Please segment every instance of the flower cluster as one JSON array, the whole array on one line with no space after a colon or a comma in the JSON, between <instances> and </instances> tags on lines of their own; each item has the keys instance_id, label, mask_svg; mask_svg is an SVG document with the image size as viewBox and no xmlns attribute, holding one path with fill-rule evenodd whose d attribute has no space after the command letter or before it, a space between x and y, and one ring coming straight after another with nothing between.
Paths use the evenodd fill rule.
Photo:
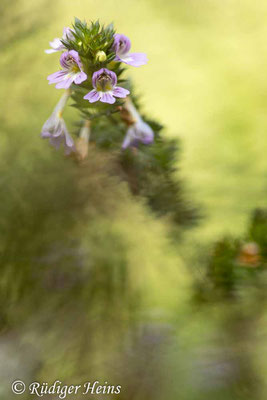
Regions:
<instances>
[{"instance_id":1,"label":"flower cluster","mask_svg":"<svg viewBox=\"0 0 267 400\"><path fill-rule=\"evenodd\" d=\"M128 82L119 78L123 71L121 64L127 64L135 67L139 67L147 63L147 56L143 53L130 53L131 43L127 36L115 33L112 25L101 28L99 22L92 23L90 27L76 18L73 28L64 28L62 38L56 38L50 42L51 49L44 51L48 53L62 52L60 56L60 70L51 74L47 78L50 84L55 84L56 89L64 89L68 91L68 95L64 96L57 106L52 115L43 126L42 137L49 138L52 145L58 147L60 143L64 142L67 154L76 150L62 117L62 112L67 99L70 95L70 90L75 94L79 93L79 107L82 112L85 106L91 109L97 106L99 110L103 110L101 115L116 112L124 108L132 117L132 122L128 128L122 147L135 146L139 142L146 144L153 142L153 131L141 118L131 101L125 102L124 100L130 93L129 87L122 87ZM86 99L88 106L84 105Z\"/></svg>"}]
</instances>

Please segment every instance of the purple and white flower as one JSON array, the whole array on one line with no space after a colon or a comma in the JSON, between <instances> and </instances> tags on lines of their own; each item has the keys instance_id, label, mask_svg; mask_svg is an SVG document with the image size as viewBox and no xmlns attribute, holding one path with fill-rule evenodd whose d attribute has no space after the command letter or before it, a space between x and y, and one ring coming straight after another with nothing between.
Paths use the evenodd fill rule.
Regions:
<instances>
[{"instance_id":1,"label":"purple and white flower","mask_svg":"<svg viewBox=\"0 0 267 400\"><path fill-rule=\"evenodd\" d=\"M142 143L146 145L153 143L154 135L153 131L149 125L142 120L140 120L136 122L136 123L129 127L125 136L122 146L123 150L130 146L135 147L139 144L140 141Z\"/></svg>"},{"instance_id":2,"label":"purple and white flower","mask_svg":"<svg viewBox=\"0 0 267 400\"><path fill-rule=\"evenodd\" d=\"M61 41L62 40L73 40L75 39L73 35L74 30L68 27L65 27L63 30L63 34L62 39L58 38L55 38L53 41L49 42L51 49L49 49L45 50L45 53L50 54L55 52L62 51L66 50L66 48Z\"/></svg>"},{"instance_id":3,"label":"purple and white flower","mask_svg":"<svg viewBox=\"0 0 267 400\"><path fill-rule=\"evenodd\" d=\"M115 62L116 61L120 61L132 66L137 67L147 64L147 57L145 53L129 53L131 47L131 43L130 39L126 36L122 34L116 34L115 33L114 38L113 48L116 54Z\"/></svg>"},{"instance_id":4,"label":"purple and white flower","mask_svg":"<svg viewBox=\"0 0 267 400\"><path fill-rule=\"evenodd\" d=\"M126 89L121 87L116 86L117 84L117 77L115 73L105 68L103 68L93 74L92 78L92 82L94 89L84 96L84 99L89 100L90 104L100 100L102 102L112 104L116 101L115 97L121 98L125 98L130 92Z\"/></svg>"},{"instance_id":5,"label":"purple and white flower","mask_svg":"<svg viewBox=\"0 0 267 400\"><path fill-rule=\"evenodd\" d=\"M146 123L143 120L131 101L129 100L125 103L125 107L135 121L128 129L126 134L122 145L122 149L125 149L130 146L133 147L137 147L140 142L146 145L148 145L152 143L154 139L154 133L151 127Z\"/></svg>"},{"instance_id":6,"label":"purple and white flower","mask_svg":"<svg viewBox=\"0 0 267 400\"><path fill-rule=\"evenodd\" d=\"M68 91L66 91L61 98L55 108L52 114L44 124L41 133L41 137L45 139L49 139L51 145L58 149L63 142L65 150L65 154L67 155L76 150L75 149L74 142L67 129L65 122L62 117L62 112L65 105L68 99L69 95Z\"/></svg>"},{"instance_id":7,"label":"purple and white flower","mask_svg":"<svg viewBox=\"0 0 267 400\"><path fill-rule=\"evenodd\" d=\"M87 76L83 70L82 72L82 64L78 52L74 50L70 50L62 53L60 59L60 63L63 69L52 74L48 76L49 84L56 83L56 88L61 89L61 88L66 89L70 87L72 83L79 84L86 80Z\"/></svg>"}]
</instances>

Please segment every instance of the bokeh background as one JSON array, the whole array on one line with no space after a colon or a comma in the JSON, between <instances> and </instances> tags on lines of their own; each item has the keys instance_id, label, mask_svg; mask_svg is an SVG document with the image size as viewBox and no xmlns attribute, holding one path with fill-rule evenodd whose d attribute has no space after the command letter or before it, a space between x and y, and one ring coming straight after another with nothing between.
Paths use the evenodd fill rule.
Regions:
<instances>
[{"instance_id":1,"label":"bokeh background","mask_svg":"<svg viewBox=\"0 0 267 400\"><path fill-rule=\"evenodd\" d=\"M11 398L10 383L17 378L30 381L52 382L59 378L66 383L104 380L122 385L121 399L216 399L220 400L266 399L267 347L264 287L254 280L241 286L241 300L211 298L204 306L195 293L195 280L205 282L206 265L214 242L223 235L244 236L253 209L266 206L267 182L266 144L267 70L267 5L266 1L234 0L112 0L94 1L2 0L0 7L1 32L0 157L1 212L0 225L1 278L0 283L0 370L2 399ZM169 220L155 217L142 199L134 198L125 183L109 175L109 155L91 149L87 167L78 169L40 140L39 131L59 98L59 92L47 84L46 76L58 69L58 55L45 55L49 40L61 35L62 28L71 24L74 16L88 20L99 19L104 23L114 22L117 32L124 33L132 39L133 51L147 52L149 60L148 66L129 70L145 113L165 125L164 135L180 139L182 151L177 174L186 182L187 198L199 205L201 217L197 227L186 231L178 238L171 238ZM69 107L65 117L70 126L79 115ZM266 283L266 275L259 279Z\"/></svg>"}]
</instances>

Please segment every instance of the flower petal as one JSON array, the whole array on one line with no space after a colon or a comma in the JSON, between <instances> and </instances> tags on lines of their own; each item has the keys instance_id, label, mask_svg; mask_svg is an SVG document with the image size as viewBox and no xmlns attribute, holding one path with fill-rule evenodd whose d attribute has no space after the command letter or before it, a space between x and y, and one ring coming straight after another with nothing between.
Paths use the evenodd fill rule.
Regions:
<instances>
[{"instance_id":1,"label":"flower petal","mask_svg":"<svg viewBox=\"0 0 267 400\"><path fill-rule=\"evenodd\" d=\"M112 94L114 92L101 92L100 96L100 101L106 103L111 104L115 103L116 99L114 98Z\"/></svg>"},{"instance_id":2,"label":"flower petal","mask_svg":"<svg viewBox=\"0 0 267 400\"><path fill-rule=\"evenodd\" d=\"M120 98L124 98L131 93L130 92L130 91L124 88L120 87L115 87L113 90L113 95Z\"/></svg>"},{"instance_id":3,"label":"flower petal","mask_svg":"<svg viewBox=\"0 0 267 400\"><path fill-rule=\"evenodd\" d=\"M81 62L80 57L77 51L74 50L70 50L68 53L68 55L72 57L75 61L77 65L81 68Z\"/></svg>"},{"instance_id":4,"label":"flower petal","mask_svg":"<svg viewBox=\"0 0 267 400\"><path fill-rule=\"evenodd\" d=\"M49 42L49 43L51 47L51 49L49 49L45 50L45 53L50 54L55 52L60 51L65 49L65 47L62 43L60 38L55 38L53 41Z\"/></svg>"},{"instance_id":5,"label":"flower petal","mask_svg":"<svg viewBox=\"0 0 267 400\"><path fill-rule=\"evenodd\" d=\"M97 80L99 77L104 71L104 70L102 67L101 69L93 73L92 80L92 84L94 88L96 88L96 84Z\"/></svg>"},{"instance_id":6,"label":"flower petal","mask_svg":"<svg viewBox=\"0 0 267 400\"><path fill-rule=\"evenodd\" d=\"M130 134L128 133L130 132L127 132L124 139L122 146L122 149L125 149L130 146L133 139L132 138Z\"/></svg>"},{"instance_id":7,"label":"flower petal","mask_svg":"<svg viewBox=\"0 0 267 400\"><path fill-rule=\"evenodd\" d=\"M117 83L117 77L116 73L106 68L103 68L103 71L110 77L112 82L112 86L115 86Z\"/></svg>"},{"instance_id":8,"label":"flower petal","mask_svg":"<svg viewBox=\"0 0 267 400\"><path fill-rule=\"evenodd\" d=\"M51 136L51 133L48 131L42 131L41 133L41 137L45 139L48 138L52 137Z\"/></svg>"},{"instance_id":9,"label":"flower petal","mask_svg":"<svg viewBox=\"0 0 267 400\"><path fill-rule=\"evenodd\" d=\"M41 132L42 137L50 137L53 132L57 131L60 124L60 121L58 116L56 112L53 112L51 116L46 120L42 128L42 134Z\"/></svg>"},{"instance_id":10,"label":"flower petal","mask_svg":"<svg viewBox=\"0 0 267 400\"><path fill-rule=\"evenodd\" d=\"M133 125L128 128L127 132L122 145L122 148L125 149L130 146L134 146L134 147L138 146L139 141L140 142L146 145L148 145L152 143L154 139L154 133L151 127L141 119Z\"/></svg>"},{"instance_id":11,"label":"flower petal","mask_svg":"<svg viewBox=\"0 0 267 400\"><path fill-rule=\"evenodd\" d=\"M64 133L65 133L65 142L66 146L72 148L74 146L74 142L72 138L67 130L67 128Z\"/></svg>"},{"instance_id":12,"label":"flower petal","mask_svg":"<svg viewBox=\"0 0 267 400\"><path fill-rule=\"evenodd\" d=\"M125 63L132 66L137 67L147 64L148 60L147 59L147 55L144 53L130 53L132 54L128 54L122 57L120 57L120 60Z\"/></svg>"},{"instance_id":13,"label":"flower petal","mask_svg":"<svg viewBox=\"0 0 267 400\"><path fill-rule=\"evenodd\" d=\"M148 144L152 143L154 139L154 133L151 127L141 119L134 125L135 133L135 135L137 139L141 141L142 143L147 145Z\"/></svg>"},{"instance_id":14,"label":"flower petal","mask_svg":"<svg viewBox=\"0 0 267 400\"><path fill-rule=\"evenodd\" d=\"M75 38L73 34L74 30L68 27L64 27L63 30L63 34L62 39L65 40L74 40Z\"/></svg>"},{"instance_id":15,"label":"flower petal","mask_svg":"<svg viewBox=\"0 0 267 400\"><path fill-rule=\"evenodd\" d=\"M88 93L84 96L84 99L89 100L90 104L91 103L98 101L100 99L100 95L99 92L98 92L94 89Z\"/></svg>"},{"instance_id":16,"label":"flower petal","mask_svg":"<svg viewBox=\"0 0 267 400\"><path fill-rule=\"evenodd\" d=\"M130 39L126 36L122 34L116 34L115 33L114 38L113 48L118 56L128 53L131 47L131 43Z\"/></svg>"},{"instance_id":17,"label":"flower petal","mask_svg":"<svg viewBox=\"0 0 267 400\"><path fill-rule=\"evenodd\" d=\"M75 84L79 84L81 83L87 79L87 75L82 71L80 73L76 74L74 81Z\"/></svg>"},{"instance_id":18,"label":"flower petal","mask_svg":"<svg viewBox=\"0 0 267 400\"><path fill-rule=\"evenodd\" d=\"M47 78L48 79L50 84L56 83L59 82L65 78L65 77L68 73L69 72L65 70L62 70L58 71L54 73L49 75Z\"/></svg>"},{"instance_id":19,"label":"flower petal","mask_svg":"<svg viewBox=\"0 0 267 400\"><path fill-rule=\"evenodd\" d=\"M50 144L58 150L60 147L60 145L63 139L62 135L55 137L51 136L50 140Z\"/></svg>"},{"instance_id":20,"label":"flower petal","mask_svg":"<svg viewBox=\"0 0 267 400\"><path fill-rule=\"evenodd\" d=\"M46 49L45 52L47 54L51 54L56 52L60 50L50 49Z\"/></svg>"},{"instance_id":21,"label":"flower petal","mask_svg":"<svg viewBox=\"0 0 267 400\"><path fill-rule=\"evenodd\" d=\"M68 69L72 67L73 65L77 64L80 69L81 69L82 66L78 52L74 50L69 50L71 51L66 51L60 55L60 63L62 67Z\"/></svg>"},{"instance_id":22,"label":"flower petal","mask_svg":"<svg viewBox=\"0 0 267 400\"><path fill-rule=\"evenodd\" d=\"M67 79L63 79L63 80L57 83L55 87L58 89L68 89L70 87L74 80L74 77L73 76L69 76Z\"/></svg>"}]
</instances>

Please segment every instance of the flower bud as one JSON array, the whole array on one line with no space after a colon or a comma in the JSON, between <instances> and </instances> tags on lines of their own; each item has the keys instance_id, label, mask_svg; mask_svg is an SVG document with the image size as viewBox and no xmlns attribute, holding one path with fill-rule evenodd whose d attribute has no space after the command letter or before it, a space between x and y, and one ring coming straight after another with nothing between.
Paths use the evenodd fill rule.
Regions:
<instances>
[{"instance_id":1,"label":"flower bud","mask_svg":"<svg viewBox=\"0 0 267 400\"><path fill-rule=\"evenodd\" d=\"M106 53L103 51L98 51L96 54L96 61L103 62L105 62L107 58Z\"/></svg>"},{"instance_id":2,"label":"flower bud","mask_svg":"<svg viewBox=\"0 0 267 400\"><path fill-rule=\"evenodd\" d=\"M76 157L78 161L82 161L86 159L88 155L89 146L90 130L90 121L88 120L86 120L83 127L81 128L80 132L79 137L76 142Z\"/></svg>"}]
</instances>

